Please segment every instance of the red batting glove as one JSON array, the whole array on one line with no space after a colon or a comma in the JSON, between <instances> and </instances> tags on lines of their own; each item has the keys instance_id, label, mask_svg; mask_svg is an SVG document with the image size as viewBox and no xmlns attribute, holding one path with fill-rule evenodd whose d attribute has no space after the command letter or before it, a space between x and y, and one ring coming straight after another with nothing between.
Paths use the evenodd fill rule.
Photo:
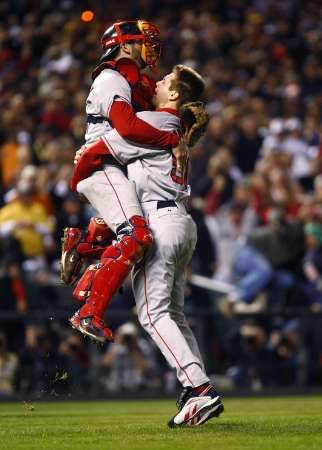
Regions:
<instances>
[{"instance_id":1,"label":"red batting glove","mask_svg":"<svg viewBox=\"0 0 322 450\"><path fill-rule=\"evenodd\" d=\"M81 181L87 178L95 171L100 169L102 165L104 157L111 154L109 149L101 138L98 141L88 146L81 155L78 160L73 170L72 177L70 182L70 186L71 190L76 192L77 184Z\"/></svg>"}]
</instances>

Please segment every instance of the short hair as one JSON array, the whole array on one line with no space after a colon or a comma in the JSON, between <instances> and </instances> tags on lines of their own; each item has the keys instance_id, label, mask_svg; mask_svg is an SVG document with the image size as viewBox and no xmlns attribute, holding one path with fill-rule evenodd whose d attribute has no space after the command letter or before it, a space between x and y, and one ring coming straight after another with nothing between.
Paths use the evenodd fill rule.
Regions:
<instances>
[{"instance_id":1,"label":"short hair","mask_svg":"<svg viewBox=\"0 0 322 450\"><path fill-rule=\"evenodd\" d=\"M180 106L188 102L193 102L199 99L204 90L205 86L204 81L202 77L198 72L191 68L187 66L181 65L177 65L173 67L173 72L176 76L172 83L170 89L178 91L179 97L178 102Z\"/></svg>"}]
</instances>

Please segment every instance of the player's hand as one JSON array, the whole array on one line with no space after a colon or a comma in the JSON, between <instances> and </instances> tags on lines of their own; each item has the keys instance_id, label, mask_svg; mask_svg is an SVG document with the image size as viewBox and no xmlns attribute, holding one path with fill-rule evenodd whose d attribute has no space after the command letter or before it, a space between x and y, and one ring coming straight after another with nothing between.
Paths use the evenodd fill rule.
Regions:
<instances>
[{"instance_id":1,"label":"player's hand","mask_svg":"<svg viewBox=\"0 0 322 450\"><path fill-rule=\"evenodd\" d=\"M181 139L179 145L171 150L176 159L176 167L178 172L185 173L186 168L187 166L189 155L189 149L187 145L185 143L183 139Z\"/></svg>"},{"instance_id":2,"label":"player's hand","mask_svg":"<svg viewBox=\"0 0 322 450\"><path fill-rule=\"evenodd\" d=\"M84 152L86 150L86 146L82 146L78 151L77 149L74 159L74 164L76 165L81 156Z\"/></svg>"}]
</instances>

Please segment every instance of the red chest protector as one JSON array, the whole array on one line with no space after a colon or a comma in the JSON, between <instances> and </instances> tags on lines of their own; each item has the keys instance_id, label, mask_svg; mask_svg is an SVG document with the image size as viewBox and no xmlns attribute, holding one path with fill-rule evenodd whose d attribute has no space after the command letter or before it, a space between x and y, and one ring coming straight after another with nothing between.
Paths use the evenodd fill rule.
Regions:
<instances>
[{"instance_id":1,"label":"red chest protector","mask_svg":"<svg viewBox=\"0 0 322 450\"><path fill-rule=\"evenodd\" d=\"M146 74L141 74L137 65L133 60L127 58L123 58L117 61L109 61L101 64L93 71L92 78L93 80L105 69L109 68L118 71L127 81L131 87L132 91L132 105L136 111L149 110L153 110L152 102L152 98L155 92L156 82Z\"/></svg>"},{"instance_id":2,"label":"red chest protector","mask_svg":"<svg viewBox=\"0 0 322 450\"><path fill-rule=\"evenodd\" d=\"M132 102L134 107L137 111L150 110L154 109L152 103L152 97L154 96L156 87L156 82L146 74L141 74L140 78L136 85L132 88Z\"/></svg>"}]
</instances>

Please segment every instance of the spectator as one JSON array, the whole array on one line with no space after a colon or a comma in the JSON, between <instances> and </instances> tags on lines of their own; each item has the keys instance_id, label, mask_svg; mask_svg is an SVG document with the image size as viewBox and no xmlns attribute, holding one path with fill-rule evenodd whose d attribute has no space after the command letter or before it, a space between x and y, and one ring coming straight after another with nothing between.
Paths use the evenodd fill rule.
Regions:
<instances>
[{"instance_id":1,"label":"spectator","mask_svg":"<svg viewBox=\"0 0 322 450\"><path fill-rule=\"evenodd\" d=\"M19 243L13 238L10 237L5 239L0 238L0 292L5 293L6 294L1 296L0 309L15 310L21 313L27 312L28 306L28 298L26 290L25 281L23 275L22 265L23 257Z\"/></svg>"},{"instance_id":2,"label":"spectator","mask_svg":"<svg viewBox=\"0 0 322 450\"><path fill-rule=\"evenodd\" d=\"M302 374L302 365L306 356L302 346L299 331L299 324L297 320L289 320L281 328L273 331L270 336L269 347L272 357L273 378L276 385L285 386L298 386L305 382L306 374Z\"/></svg>"},{"instance_id":3,"label":"spectator","mask_svg":"<svg viewBox=\"0 0 322 450\"><path fill-rule=\"evenodd\" d=\"M230 281L234 286L226 297L219 299L218 304L219 309L228 319L234 313L252 312L253 313L260 312L265 308L266 304L264 297L257 298L268 286L273 276L273 271L269 262L258 252L253 247L246 245L237 245L233 257ZM244 307L248 305L251 307Z\"/></svg>"},{"instance_id":4,"label":"spectator","mask_svg":"<svg viewBox=\"0 0 322 450\"><path fill-rule=\"evenodd\" d=\"M44 261L46 238L51 239L52 224L43 206L33 198L34 192L32 185L22 180L17 187L18 196L17 200L3 207L0 211L0 231L3 236L14 236L20 243L23 255L27 262L25 266L34 270L35 264L39 267L44 267L45 261Z\"/></svg>"},{"instance_id":5,"label":"spectator","mask_svg":"<svg viewBox=\"0 0 322 450\"><path fill-rule=\"evenodd\" d=\"M7 138L0 148L1 168L1 177L4 189L8 189L9 188L20 168L19 155L19 145L15 133L9 133Z\"/></svg>"},{"instance_id":6,"label":"spectator","mask_svg":"<svg viewBox=\"0 0 322 450\"><path fill-rule=\"evenodd\" d=\"M285 140L283 147L284 151L290 155L292 159L291 173L294 178L300 181L303 187L307 190L312 189L312 159L316 156L318 149L316 148L309 147L309 143L304 140L302 134L302 122L297 118L291 118L285 121L285 129L287 134Z\"/></svg>"},{"instance_id":7,"label":"spectator","mask_svg":"<svg viewBox=\"0 0 322 450\"><path fill-rule=\"evenodd\" d=\"M219 207L231 200L233 193L234 183L241 178L241 173L234 163L234 160L231 151L226 147L220 147L217 151L209 160L208 167L208 176L212 181L212 185L205 198L205 214L210 215L216 212Z\"/></svg>"},{"instance_id":8,"label":"spectator","mask_svg":"<svg viewBox=\"0 0 322 450\"><path fill-rule=\"evenodd\" d=\"M1 333L0 336L0 397L13 395L16 391L16 375L18 367L19 361L17 355L14 353L10 353L7 348L7 340L4 334Z\"/></svg>"},{"instance_id":9,"label":"spectator","mask_svg":"<svg viewBox=\"0 0 322 450\"><path fill-rule=\"evenodd\" d=\"M50 195L42 190L41 189L37 182L37 178L39 175L39 171L36 166L32 165L26 165L22 170L19 176L18 186L24 185L29 186L30 190L33 194L33 201L42 204L45 209L46 213L51 216L55 213L53 201ZM10 190L6 194L4 198L6 203L8 203L18 199L19 194L18 192L17 185Z\"/></svg>"},{"instance_id":10,"label":"spectator","mask_svg":"<svg viewBox=\"0 0 322 450\"><path fill-rule=\"evenodd\" d=\"M64 357L64 364L66 368L67 386L72 392L79 393L85 392L88 387L88 377L89 359L89 355L85 345L84 340L80 335L73 332L74 331L69 331L69 332L65 339L62 339L59 346L59 354Z\"/></svg>"},{"instance_id":11,"label":"spectator","mask_svg":"<svg viewBox=\"0 0 322 450\"><path fill-rule=\"evenodd\" d=\"M282 210L277 208L271 210L269 217L270 221L267 225L259 227L249 234L248 243L265 256L275 270L282 269L288 269L295 270L299 267L298 263L304 255L304 243L302 226L300 222L292 222L288 221L284 218Z\"/></svg>"},{"instance_id":12,"label":"spectator","mask_svg":"<svg viewBox=\"0 0 322 450\"><path fill-rule=\"evenodd\" d=\"M51 395L60 390L61 386L59 382L62 375L66 370L65 360L61 354L60 356L54 346L53 335L48 332L44 327L36 324L28 324L25 329L25 342L20 354L21 367L20 376L20 390L25 393L37 394L38 396Z\"/></svg>"},{"instance_id":13,"label":"spectator","mask_svg":"<svg viewBox=\"0 0 322 450\"><path fill-rule=\"evenodd\" d=\"M151 382L151 375L155 369L153 353L149 343L145 339L139 338L137 326L129 322L119 327L115 333L115 338L114 342L102 357L101 362L102 367L109 370L107 377L105 377L103 382L106 389L110 391L119 391L123 390L136 391L147 387Z\"/></svg>"},{"instance_id":14,"label":"spectator","mask_svg":"<svg viewBox=\"0 0 322 450\"><path fill-rule=\"evenodd\" d=\"M306 224L305 228L306 246L307 250L304 260L304 272L308 282L304 288L308 301L311 306L312 311L317 312L322 311L322 224L310 222Z\"/></svg>"},{"instance_id":15,"label":"spectator","mask_svg":"<svg viewBox=\"0 0 322 450\"><path fill-rule=\"evenodd\" d=\"M264 384L272 384L270 353L268 347L268 338L266 330L260 325L252 323L245 323L235 332L231 335L229 340L230 350L234 364L227 370L227 374L233 381L236 387L249 387L256 391L261 390ZM262 364L257 364L259 360Z\"/></svg>"},{"instance_id":16,"label":"spectator","mask_svg":"<svg viewBox=\"0 0 322 450\"><path fill-rule=\"evenodd\" d=\"M253 172L259 153L263 139L260 135L258 129L257 119L253 115L249 115L242 118L240 122L238 139L236 143L236 157L238 166L244 174L248 174Z\"/></svg>"},{"instance_id":17,"label":"spectator","mask_svg":"<svg viewBox=\"0 0 322 450\"><path fill-rule=\"evenodd\" d=\"M275 118L270 121L269 128L267 131L267 134L264 139L260 151L262 156L266 156L269 153L276 152L280 152L283 150L285 138L285 127L283 119L279 118Z\"/></svg>"},{"instance_id":18,"label":"spectator","mask_svg":"<svg viewBox=\"0 0 322 450\"><path fill-rule=\"evenodd\" d=\"M207 216L206 223L216 251L216 267L215 278L224 281L230 281L232 272L232 266L233 256L236 250L245 240L247 235L250 234L255 226L257 218L253 209L233 201L222 207L216 216Z\"/></svg>"}]
</instances>

